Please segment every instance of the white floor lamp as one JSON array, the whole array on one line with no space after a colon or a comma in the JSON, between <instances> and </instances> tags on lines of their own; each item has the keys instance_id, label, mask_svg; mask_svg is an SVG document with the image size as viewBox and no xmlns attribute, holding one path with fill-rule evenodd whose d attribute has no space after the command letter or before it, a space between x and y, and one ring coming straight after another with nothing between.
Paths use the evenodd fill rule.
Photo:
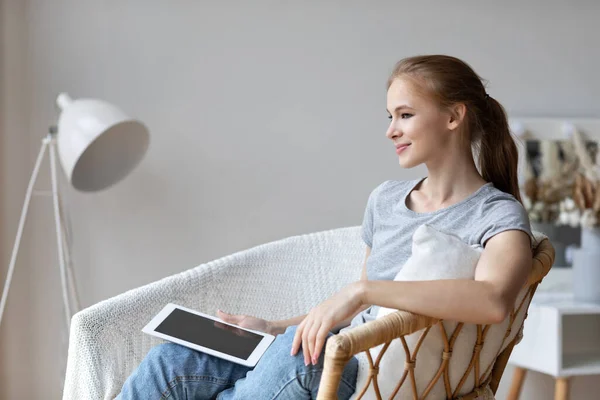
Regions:
<instances>
[{"instance_id":1,"label":"white floor lamp","mask_svg":"<svg viewBox=\"0 0 600 400\"><path fill-rule=\"evenodd\" d=\"M145 154L149 144L149 134L145 125L138 120L132 119L115 106L97 99L79 99L74 101L65 93L58 95L57 103L61 110L57 127L51 127L48 135L44 138L28 185L0 304L0 325L7 300L29 206L43 158L49 147L51 180L55 227L63 298L67 326L69 330L71 317L80 307L72 269L69 262L70 258L63 219L61 212L59 191L57 187L56 156L56 148L58 148L58 157L69 183L78 190L88 192L103 190L123 179L136 167Z\"/></svg>"}]
</instances>

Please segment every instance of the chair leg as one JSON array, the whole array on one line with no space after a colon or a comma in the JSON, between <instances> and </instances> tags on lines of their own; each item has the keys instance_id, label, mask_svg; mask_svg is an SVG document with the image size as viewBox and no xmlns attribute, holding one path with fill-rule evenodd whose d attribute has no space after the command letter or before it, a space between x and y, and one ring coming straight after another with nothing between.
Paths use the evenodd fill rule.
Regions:
<instances>
[{"instance_id":1,"label":"chair leg","mask_svg":"<svg viewBox=\"0 0 600 400\"><path fill-rule=\"evenodd\" d=\"M507 400L519 400L520 394L525 377L527 370L523 368L519 367L515 367L515 371L514 371L512 383L510 389Z\"/></svg>"},{"instance_id":2,"label":"chair leg","mask_svg":"<svg viewBox=\"0 0 600 400\"><path fill-rule=\"evenodd\" d=\"M569 396L569 382L568 378L557 378L555 384L555 400L568 400Z\"/></svg>"}]
</instances>

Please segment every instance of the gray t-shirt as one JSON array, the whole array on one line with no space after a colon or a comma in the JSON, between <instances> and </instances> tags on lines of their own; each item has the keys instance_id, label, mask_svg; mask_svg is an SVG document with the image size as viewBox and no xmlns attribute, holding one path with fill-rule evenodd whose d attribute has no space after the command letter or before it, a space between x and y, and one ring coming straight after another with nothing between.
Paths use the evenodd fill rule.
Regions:
<instances>
[{"instance_id":1,"label":"gray t-shirt","mask_svg":"<svg viewBox=\"0 0 600 400\"><path fill-rule=\"evenodd\" d=\"M431 212L420 213L410 210L406 205L407 195L425 178L409 181L387 180L374 189L369 196L362 225L362 237L367 246L371 247L371 253L367 260L366 268L368 280L393 280L400 269L411 254L413 232L421 225L428 224L440 231L456 235L469 245L479 244L484 246L487 240L498 233L508 230L523 230L533 239L527 213L521 203L512 196L495 188L492 183L487 183L463 200L448 207ZM351 327L373 320L377 314L378 306L373 306L354 317L351 323Z\"/></svg>"}]
</instances>

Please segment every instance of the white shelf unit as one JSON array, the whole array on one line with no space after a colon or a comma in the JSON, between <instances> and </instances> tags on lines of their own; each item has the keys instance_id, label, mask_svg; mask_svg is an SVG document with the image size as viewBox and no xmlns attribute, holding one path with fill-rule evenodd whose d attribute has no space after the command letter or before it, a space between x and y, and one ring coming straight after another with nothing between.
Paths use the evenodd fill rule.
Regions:
<instances>
[{"instance_id":1,"label":"white shelf unit","mask_svg":"<svg viewBox=\"0 0 600 400\"><path fill-rule=\"evenodd\" d=\"M569 376L592 375L598 374L600 370L600 350L595 352L578 354L564 355L563 358L563 363L561 371L564 376Z\"/></svg>"},{"instance_id":2,"label":"white shelf unit","mask_svg":"<svg viewBox=\"0 0 600 400\"><path fill-rule=\"evenodd\" d=\"M575 301L571 293L558 293L540 292L535 295L529 310L528 315L524 328L524 337L521 343L515 347L511 356L510 363L526 369L545 373L558 378L585 375L600 375L600 304L583 303Z\"/></svg>"}]
</instances>

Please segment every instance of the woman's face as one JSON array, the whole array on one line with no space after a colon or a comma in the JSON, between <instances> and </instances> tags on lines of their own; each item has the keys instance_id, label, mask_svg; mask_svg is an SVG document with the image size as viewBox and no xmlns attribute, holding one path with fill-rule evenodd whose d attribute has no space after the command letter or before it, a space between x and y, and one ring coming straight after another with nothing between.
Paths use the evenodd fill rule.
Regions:
<instances>
[{"instance_id":1,"label":"woman's face","mask_svg":"<svg viewBox=\"0 0 600 400\"><path fill-rule=\"evenodd\" d=\"M437 104L421 95L413 89L413 84L410 80L398 78L393 81L387 92L387 109L391 121L386 136L394 142L400 165L405 168L411 168L442 156L452 149L448 142L450 137L449 133L451 117L449 112L445 112L439 108Z\"/></svg>"}]
</instances>

